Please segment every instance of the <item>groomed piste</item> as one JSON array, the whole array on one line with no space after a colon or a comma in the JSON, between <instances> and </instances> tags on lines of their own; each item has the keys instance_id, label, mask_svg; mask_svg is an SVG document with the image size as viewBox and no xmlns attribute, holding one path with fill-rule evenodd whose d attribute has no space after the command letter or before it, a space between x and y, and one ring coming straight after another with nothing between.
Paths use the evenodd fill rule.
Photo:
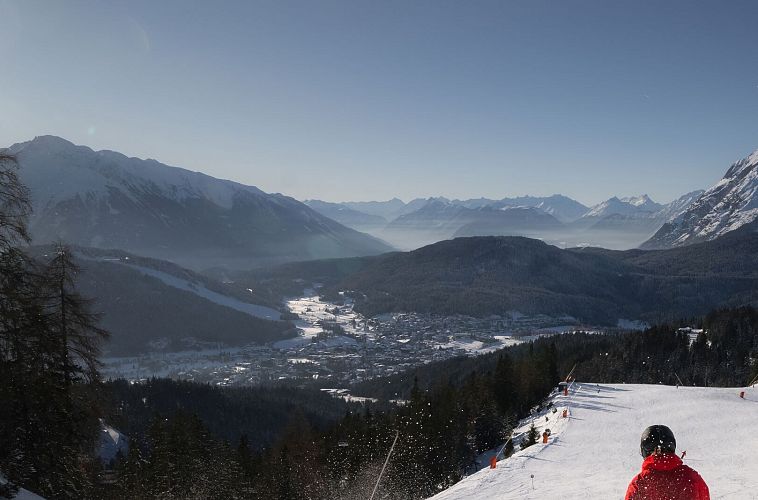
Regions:
<instances>
[{"instance_id":1,"label":"groomed piste","mask_svg":"<svg viewBox=\"0 0 758 500\"><path fill-rule=\"evenodd\" d=\"M548 411L535 416L534 422L541 434L546 426L552 430L547 444L539 443L498 462L495 469L485 468L435 496L433 500L475 499L622 499L629 482L639 471L642 460L639 451L641 430L652 424L666 424L676 434L678 455L686 451L684 462L699 472L709 486L712 499L758 500L758 388L712 388L653 385L613 385L576 382L567 395L557 394L551 398L557 412ZM523 432L530 423L524 420L518 432ZM562 417L564 407L568 409L567 418Z\"/></svg>"}]
</instances>

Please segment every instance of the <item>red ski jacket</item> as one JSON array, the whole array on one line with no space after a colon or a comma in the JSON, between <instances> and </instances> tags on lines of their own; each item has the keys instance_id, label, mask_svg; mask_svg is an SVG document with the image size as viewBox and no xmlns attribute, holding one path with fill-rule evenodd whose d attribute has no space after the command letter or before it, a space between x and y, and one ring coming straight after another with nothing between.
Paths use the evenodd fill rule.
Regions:
<instances>
[{"instance_id":1,"label":"red ski jacket","mask_svg":"<svg viewBox=\"0 0 758 500\"><path fill-rule=\"evenodd\" d=\"M626 494L625 500L710 500L709 490L706 484L699 474L688 466L683 464L681 459L675 453L665 453L661 454L652 454L645 459L642 465L642 471L631 481Z\"/></svg>"}]
</instances>

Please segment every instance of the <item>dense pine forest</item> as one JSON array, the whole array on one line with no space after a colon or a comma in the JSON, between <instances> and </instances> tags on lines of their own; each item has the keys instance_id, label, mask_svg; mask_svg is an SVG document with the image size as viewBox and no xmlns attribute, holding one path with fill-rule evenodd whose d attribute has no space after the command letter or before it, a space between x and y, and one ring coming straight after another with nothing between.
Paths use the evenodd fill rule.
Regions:
<instances>
[{"instance_id":1,"label":"dense pine forest","mask_svg":"<svg viewBox=\"0 0 758 500\"><path fill-rule=\"evenodd\" d=\"M540 406L570 370L578 380L595 382L743 386L758 377L758 311L751 307L720 309L701 317L659 324L644 331L613 335L579 332L548 337L488 354L427 364L408 372L352 386L351 392L379 399L376 404L350 405L321 393L316 387L273 386L250 388L222 388L160 379L134 384L121 380L102 382L99 372L99 352L106 335L88 300L77 293L78 269L65 245L58 245L52 252L31 258L21 249L30 241L25 222L29 212L28 193L19 182L11 158L0 158L0 349L0 400L10 403L0 405L0 495L11 496L22 486L48 498L187 498L346 499L370 497L389 452L393 450L375 497L389 499L423 499L458 481L468 471L474 470L476 455L506 442L518 421ZM129 436L129 451L111 463L102 464L96 452L101 418ZM686 325L704 330L695 339L681 329Z\"/></svg>"},{"instance_id":2,"label":"dense pine forest","mask_svg":"<svg viewBox=\"0 0 758 500\"><path fill-rule=\"evenodd\" d=\"M756 305L758 284L758 235L754 223L714 240L686 247L657 251L614 251L596 248L578 248L560 249L538 240L521 237L471 237L442 241L411 251L364 258L304 262L240 274L235 278L253 288L266 290L270 293L293 292L303 279L324 284L320 292L330 299L339 300L338 291L344 291L355 300L355 309L367 316L390 312L412 312L445 315L460 314L479 317L506 315L509 311L560 316L570 311L572 316L592 324L616 325L618 318L639 318L651 323L674 321L681 317L706 314L719 305Z\"/></svg>"},{"instance_id":3,"label":"dense pine forest","mask_svg":"<svg viewBox=\"0 0 758 500\"><path fill-rule=\"evenodd\" d=\"M75 281L79 271L66 247L61 245L40 260L33 260L20 250L20 245L30 242L25 220L30 210L28 193L18 180L12 159L0 155L0 402L0 472L9 482L0 485L0 495L12 494L20 484L45 496L79 498L87 496L92 489L94 475L98 466L93 453L99 430L97 419L102 412L100 406L99 347L108 334L97 326L98 318L90 311L90 303L76 292Z\"/></svg>"}]
</instances>

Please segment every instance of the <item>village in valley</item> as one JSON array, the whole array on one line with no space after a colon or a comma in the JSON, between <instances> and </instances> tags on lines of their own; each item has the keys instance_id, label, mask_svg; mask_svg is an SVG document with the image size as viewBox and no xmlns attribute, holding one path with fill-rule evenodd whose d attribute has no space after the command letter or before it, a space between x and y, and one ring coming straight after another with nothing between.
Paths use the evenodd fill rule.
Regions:
<instances>
[{"instance_id":1,"label":"village in valley","mask_svg":"<svg viewBox=\"0 0 758 500\"><path fill-rule=\"evenodd\" d=\"M396 313L367 318L354 311L352 301L346 297L339 303L324 302L311 288L301 297L287 301L287 309L299 318L294 322L298 329L297 337L265 345L254 344L238 347L196 342L196 349L177 352L162 352L158 350L137 356L105 358L104 373L106 377L127 379L133 381L154 377L167 377L225 386L267 383L283 380L310 382L331 387L339 387L364 380L394 374L419 365L463 355L478 355L543 336L582 329L572 317L527 316L516 313L480 318L460 315L444 316L415 313Z\"/></svg>"}]
</instances>

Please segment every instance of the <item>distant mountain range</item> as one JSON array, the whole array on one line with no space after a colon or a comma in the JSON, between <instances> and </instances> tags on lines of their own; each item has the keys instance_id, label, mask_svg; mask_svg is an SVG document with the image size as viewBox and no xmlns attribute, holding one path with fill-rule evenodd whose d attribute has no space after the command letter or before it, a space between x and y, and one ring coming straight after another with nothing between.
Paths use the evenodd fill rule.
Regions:
<instances>
[{"instance_id":1,"label":"distant mountain range","mask_svg":"<svg viewBox=\"0 0 758 500\"><path fill-rule=\"evenodd\" d=\"M383 228L387 224L387 220L382 216L364 212L351 208L345 204L336 203L332 203L316 200L306 200L304 203L317 212L341 224L362 232L368 232L377 231Z\"/></svg>"},{"instance_id":2,"label":"distant mountain range","mask_svg":"<svg viewBox=\"0 0 758 500\"><path fill-rule=\"evenodd\" d=\"M431 202L441 202L473 209L481 208L487 206L498 208L509 206L517 207L524 206L537 208L555 217L562 222L570 222L577 219L587 212L588 207L572 199L562 195L557 194L547 197L526 196L511 198L496 199L481 198L461 200L451 200L444 197L422 198L416 198L407 203L397 198L382 202L353 202L333 203L329 205L341 205L356 211L381 217L387 222L391 222L401 216L411 213L420 209ZM316 210L319 203L326 203L315 200L309 200L304 202Z\"/></svg>"},{"instance_id":3,"label":"distant mountain range","mask_svg":"<svg viewBox=\"0 0 758 500\"><path fill-rule=\"evenodd\" d=\"M141 160L110 151L96 151L53 136L40 136L31 141L13 145L5 151L16 156L22 181L30 188L34 211L30 224L34 243L42 244L62 239L71 244L101 248L116 248L180 263L197 269L215 266L244 268L285 261L378 254L392 248L373 237L344 226L289 197L279 194L268 194L257 188L162 164L154 160Z\"/></svg>"},{"instance_id":4,"label":"distant mountain range","mask_svg":"<svg viewBox=\"0 0 758 500\"><path fill-rule=\"evenodd\" d=\"M526 196L496 200L485 198L462 200L452 200L442 197L413 200L406 204L397 198L384 202L329 203L312 200L306 202L311 208L348 226L371 234L401 249L411 249L459 236L517 235L536 238L561 247L582 246L596 246L617 249L634 248L654 234L664 223L688 207L703 191L688 194L666 205L656 203L646 195L623 198L613 197L593 207L588 207L570 198L558 194L547 197Z\"/></svg>"},{"instance_id":5,"label":"distant mountain range","mask_svg":"<svg viewBox=\"0 0 758 500\"><path fill-rule=\"evenodd\" d=\"M663 206L653 201L646 194L640 195L642 196L622 198L613 197L591 208L587 213L583 214L583 217L602 217L610 215L638 216L642 214L648 214L652 215L661 210Z\"/></svg>"},{"instance_id":6,"label":"distant mountain range","mask_svg":"<svg viewBox=\"0 0 758 500\"><path fill-rule=\"evenodd\" d=\"M586 206L566 196L557 194L547 197L541 197L525 196L513 198L505 198L489 205L496 207L512 206L517 207L532 207L542 211L554 217L558 220L565 223L571 222L581 217L588 209Z\"/></svg>"},{"instance_id":7,"label":"distant mountain range","mask_svg":"<svg viewBox=\"0 0 758 500\"><path fill-rule=\"evenodd\" d=\"M719 182L707 191L699 190L688 193L667 204L656 203L646 194L629 197L613 197L590 208L562 195L539 197L527 196L497 200L485 198L454 200L443 198L416 199L407 204L396 198L386 202L352 202L344 205L385 219L384 226L379 219L372 219L372 226L362 226L367 231L399 248L409 250L458 236L518 235L539 239L559 247L592 246L621 250L634 248L657 249L688 245L713 239L746 226L758 228L758 151L733 164ZM517 208L499 213L496 209ZM321 209L313 202L309 202L317 210Z\"/></svg>"},{"instance_id":8,"label":"distant mountain range","mask_svg":"<svg viewBox=\"0 0 758 500\"><path fill-rule=\"evenodd\" d=\"M758 212L758 150L749 156L733 164L719 182L700 196L683 211L664 224L641 248L651 249L683 246L713 239L746 226L757 226Z\"/></svg>"},{"instance_id":9,"label":"distant mountain range","mask_svg":"<svg viewBox=\"0 0 758 500\"><path fill-rule=\"evenodd\" d=\"M302 203L281 194L269 194L253 187L162 164L156 161L131 158L112 151L94 151L53 136L42 136L4 150L17 156L22 180L31 190L34 212L29 224L36 245L61 239L71 244L97 248L114 248L170 261L196 269L216 267L242 269L293 261L375 255L398 248L406 250L461 236L528 236L563 248L595 246L612 249L663 248L710 240L754 221L758 215L758 152L734 164L718 184L706 192L693 191L666 205L653 201L649 196L613 197L590 208L561 194L544 197L524 196L512 198L452 200L442 197L424 199L334 203L312 200Z\"/></svg>"}]
</instances>

